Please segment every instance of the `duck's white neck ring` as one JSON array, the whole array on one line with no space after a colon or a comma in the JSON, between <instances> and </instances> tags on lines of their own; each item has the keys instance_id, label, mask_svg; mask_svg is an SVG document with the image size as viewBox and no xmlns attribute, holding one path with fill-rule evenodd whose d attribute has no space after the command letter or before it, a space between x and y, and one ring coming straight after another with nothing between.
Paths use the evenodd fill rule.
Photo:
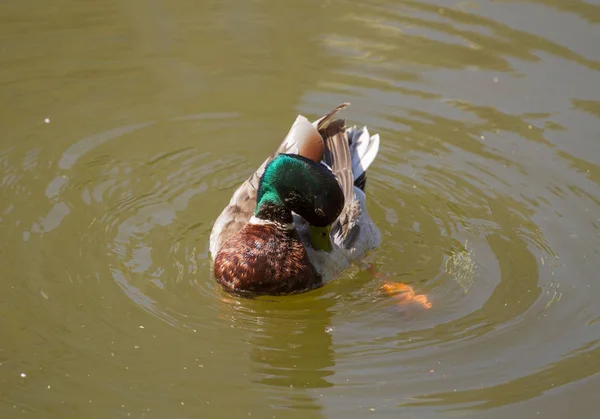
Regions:
<instances>
[{"instance_id":1,"label":"duck's white neck ring","mask_svg":"<svg viewBox=\"0 0 600 419\"><path fill-rule=\"evenodd\" d=\"M295 227L294 223L288 223L284 224L274 221L259 218L253 215L249 220L249 224L258 225L270 225L274 226L279 229L287 231L290 231L295 229Z\"/></svg>"}]
</instances>

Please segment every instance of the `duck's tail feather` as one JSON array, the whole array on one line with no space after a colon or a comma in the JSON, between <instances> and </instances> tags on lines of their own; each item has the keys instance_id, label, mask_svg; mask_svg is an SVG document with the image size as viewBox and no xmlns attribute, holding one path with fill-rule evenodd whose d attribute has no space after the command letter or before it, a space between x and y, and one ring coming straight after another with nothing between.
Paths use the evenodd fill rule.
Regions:
<instances>
[{"instance_id":1,"label":"duck's tail feather","mask_svg":"<svg viewBox=\"0 0 600 419\"><path fill-rule=\"evenodd\" d=\"M327 129L330 123L336 121L333 118L337 113L351 105L348 101L339 105L333 109L324 116L313 122L313 125L320 131Z\"/></svg>"},{"instance_id":2,"label":"duck's tail feather","mask_svg":"<svg viewBox=\"0 0 600 419\"><path fill-rule=\"evenodd\" d=\"M366 172L368 168L375 159L379 149L380 138L378 134L371 136L366 126L360 129L355 126L348 128L346 132L348 137L349 145L352 158L352 169L354 177L354 185L364 190L366 183Z\"/></svg>"}]
</instances>

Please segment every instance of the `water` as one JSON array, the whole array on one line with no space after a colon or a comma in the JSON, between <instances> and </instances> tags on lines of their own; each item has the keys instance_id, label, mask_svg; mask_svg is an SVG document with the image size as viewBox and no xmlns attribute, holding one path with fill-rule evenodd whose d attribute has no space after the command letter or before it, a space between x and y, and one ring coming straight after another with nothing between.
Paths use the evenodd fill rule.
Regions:
<instances>
[{"instance_id":1,"label":"water","mask_svg":"<svg viewBox=\"0 0 600 419\"><path fill-rule=\"evenodd\" d=\"M600 242L600 52L600 3L573 0L469 1L394 1L254 2L78 1L53 0L0 3L0 262L4 279L0 283L0 417L165 417L358 418L529 417L562 418L573 412L582 418L596 417L600 364L599 246ZM368 177L369 208L384 237L382 246L366 258L372 269L359 266L325 287L303 295L250 300L227 296L212 282L207 241L213 222L238 184L278 145L298 113L314 118L345 100L353 103L343 116L382 135L382 149ZM382 276L410 284L433 302L430 310L405 313L379 291Z\"/></svg>"}]
</instances>

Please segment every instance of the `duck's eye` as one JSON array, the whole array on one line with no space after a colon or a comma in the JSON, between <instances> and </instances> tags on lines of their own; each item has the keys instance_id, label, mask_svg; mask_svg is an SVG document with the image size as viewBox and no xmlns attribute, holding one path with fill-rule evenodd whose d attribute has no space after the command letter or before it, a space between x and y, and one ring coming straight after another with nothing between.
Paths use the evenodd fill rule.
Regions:
<instances>
[{"instance_id":1,"label":"duck's eye","mask_svg":"<svg viewBox=\"0 0 600 419\"><path fill-rule=\"evenodd\" d=\"M322 237L326 237L326 232L321 232Z\"/></svg>"}]
</instances>

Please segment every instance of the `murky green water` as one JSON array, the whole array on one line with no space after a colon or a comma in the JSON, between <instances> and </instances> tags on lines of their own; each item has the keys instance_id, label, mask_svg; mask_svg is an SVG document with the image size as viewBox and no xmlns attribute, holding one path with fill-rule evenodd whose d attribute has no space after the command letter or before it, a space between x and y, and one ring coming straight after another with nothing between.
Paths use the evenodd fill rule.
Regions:
<instances>
[{"instance_id":1,"label":"murky green water","mask_svg":"<svg viewBox=\"0 0 600 419\"><path fill-rule=\"evenodd\" d=\"M213 2L24 0L0 2L0 370L0 417L96 418L131 417L168 418L248 417L269 418L416 418L597 417L600 364L600 49L600 5L596 0L446 1L227 1ZM212 281L207 249L210 227L235 188L281 140L298 112L314 118L344 100L354 103L344 114L351 123L365 124L382 135L382 150L369 176L370 211L385 237L382 246L368 257L380 275L358 268L320 290L298 296L244 300L225 295ZM410 284L433 301L431 310L405 315L378 292L381 274Z\"/></svg>"}]
</instances>

